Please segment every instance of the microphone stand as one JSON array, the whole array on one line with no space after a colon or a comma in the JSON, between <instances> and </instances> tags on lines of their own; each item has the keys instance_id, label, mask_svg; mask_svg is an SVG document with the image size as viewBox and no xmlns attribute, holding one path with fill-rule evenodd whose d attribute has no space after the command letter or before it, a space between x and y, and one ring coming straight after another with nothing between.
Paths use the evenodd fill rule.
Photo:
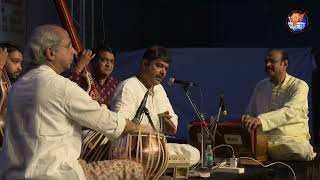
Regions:
<instances>
[{"instance_id":1,"label":"microphone stand","mask_svg":"<svg viewBox=\"0 0 320 180\"><path fill-rule=\"evenodd\" d=\"M218 112L218 116L217 114L216 118L213 118L212 121L211 121L209 126L211 126L210 131L211 132L213 132L212 143L214 148L215 146L215 137L217 130L218 121L219 121L221 115L221 111L222 107L220 105Z\"/></svg>"},{"instance_id":2,"label":"microphone stand","mask_svg":"<svg viewBox=\"0 0 320 180\"><path fill-rule=\"evenodd\" d=\"M157 131L151 118L149 110L145 107L144 107L143 111L146 115L151 126L156 133Z\"/></svg>"},{"instance_id":3,"label":"microphone stand","mask_svg":"<svg viewBox=\"0 0 320 180\"><path fill-rule=\"evenodd\" d=\"M215 136L217 132L217 126L221 116L222 108L223 104L221 98L222 97L224 96L222 94L220 97L220 101L219 105L218 114L215 118L212 119L209 126L211 126L210 131L210 132L214 132L213 133L212 141L214 147L215 145Z\"/></svg>"},{"instance_id":4,"label":"microphone stand","mask_svg":"<svg viewBox=\"0 0 320 180\"><path fill-rule=\"evenodd\" d=\"M141 102L132 121L137 124L140 124L142 120L141 117L147 102L148 96L151 90L151 89L152 88L148 89L144 96L144 97Z\"/></svg>"},{"instance_id":5,"label":"microphone stand","mask_svg":"<svg viewBox=\"0 0 320 180\"><path fill-rule=\"evenodd\" d=\"M200 112L191 98L190 95L188 88L188 86L184 86L183 88L186 95L189 101L192 106L194 111L196 114L199 121L204 124L204 126L200 126L201 128L201 167L202 169L206 168L204 166L204 154L203 156L204 152L204 130L206 130L206 132L210 137L211 135L211 134L207 128L205 126L206 123L203 116L200 113Z\"/></svg>"}]
</instances>

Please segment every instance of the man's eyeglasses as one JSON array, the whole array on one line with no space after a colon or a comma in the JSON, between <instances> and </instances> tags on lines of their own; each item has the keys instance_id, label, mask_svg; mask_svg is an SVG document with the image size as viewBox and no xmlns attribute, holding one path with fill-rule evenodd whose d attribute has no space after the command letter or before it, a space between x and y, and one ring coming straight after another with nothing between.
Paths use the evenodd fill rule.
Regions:
<instances>
[{"instance_id":1,"label":"man's eyeglasses","mask_svg":"<svg viewBox=\"0 0 320 180\"><path fill-rule=\"evenodd\" d=\"M58 45L57 47L63 47L67 49L71 49L73 47L71 42L67 44Z\"/></svg>"},{"instance_id":2,"label":"man's eyeglasses","mask_svg":"<svg viewBox=\"0 0 320 180\"><path fill-rule=\"evenodd\" d=\"M279 60L271 58L266 58L264 61L266 65L268 63L275 64L282 61L282 59Z\"/></svg>"}]
</instances>

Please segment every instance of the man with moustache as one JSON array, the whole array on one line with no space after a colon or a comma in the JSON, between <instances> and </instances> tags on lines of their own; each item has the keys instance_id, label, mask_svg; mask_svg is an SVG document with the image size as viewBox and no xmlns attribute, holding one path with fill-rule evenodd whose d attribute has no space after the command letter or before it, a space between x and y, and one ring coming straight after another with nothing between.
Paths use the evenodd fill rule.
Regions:
<instances>
[{"instance_id":1,"label":"man with moustache","mask_svg":"<svg viewBox=\"0 0 320 180\"><path fill-rule=\"evenodd\" d=\"M258 83L250 100L247 112L248 114L242 116L241 120L244 126L248 129L252 129L259 128L267 134L268 138L268 153L273 160L285 160L308 161L312 160L316 155L309 141L310 137L308 123L308 92L309 88L306 82L292 76L287 73L288 63L288 54L282 49L271 49L268 53L265 62L265 69L269 77L269 78L263 80Z\"/></svg>"},{"instance_id":2,"label":"man with moustache","mask_svg":"<svg viewBox=\"0 0 320 180\"><path fill-rule=\"evenodd\" d=\"M91 164L79 159L81 148L81 140L82 126L88 127L97 131L112 139L136 130L145 129L145 127L138 126L127 119L119 113L111 112L105 105L101 105L94 100L82 89L78 85L61 75L66 69L70 68L73 58L77 53L73 47L68 32L64 29L55 25L41 25L34 30L27 46L25 63L35 67L14 83L8 95L8 121L4 138L4 143L0 158L0 179L68 179L72 180L99 179L133 179L137 180L144 179L144 173L143 166L136 162L128 160L102 161Z\"/></svg>"},{"instance_id":3,"label":"man with moustache","mask_svg":"<svg viewBox=\"0 0 320 180\"><path fill-rule=\"evenodd\" d=\"M89 63L88 70L92 73L93 82L99 94L100 99L97 99L98 103L105 104L110 108L110 103L113 92L117 86L121 82L111 75L113 71L115 63L115 58L116 54L115 51L109 46L102 44L92 50L95 55L92 60L85 50L80 56L80 60L73 70L70 79L75 82L81 87L85 90L87 90L88 86L87 80L82 76L82 72Z\"/></svg>"},{"instance_id":4,"label":"man with moustache","mask_svg":"<svg viewBox=\"0 0 320 180\"><path fill-rule=\"evenodd\" d=\"M150 90L147 101L145 106L149 112L150 118L156 130L159 132L163 130L167 133L171 135L175 135L177 131L178 121L178 117L175 113L164 89L161 83L167 74L171 60L170 54L166 48L159 46L152 46L144 52L142 61L137 75L123 81L116 89L112 98L111 109L112 111L123 113L127 119L133 119L147 91ZM197 149L189 145L184 144L180 145L169 143L167 145L169 154L177 154L182 152L188 159L191 165L198 163L201 155ZM147 115L142 114L141 124L150 125ZM162 125L163 129L160 129L160 122Z\"/></svg>"},{"instance_id":5,"label":"man with moustache","mask_svg":"<svg viewBox=\"0 0 320 180\"><path fill-rule=\"evenodd\" d=\"M101 104L105 104L109 108L113 92L117 86L121 82L112 76L113 71L115 63L116 52L108 46L101 43L98 47L94 48L92 52L88 50L82 52L79 59L80 59L76 66L72 69L69 79L77 83L82 89L87 90L88 86L87 80L84 76L83 70L87 67L87 69L91 74L93 83L96 89L98 94L94 99ZM107 138L102 134L93 130L84 128L83 135L83 145L82 149L81 158L89 162L104 160L108 159L106 152L103 156L95 156L95 152L104 152L108 151ZM97 136L102 137L94 140L97 140L93 142L90 137ZM95 144L95 146L90 144ZM87 140L90 139L90 141Z\"/></svg>"},{"instance_id":6,"label":"man with moustache","mask_svg":"<svg viewBox=\"0 0 320 180\"><path fill-rule=\"evenodd\" d=\"M152 98L155 104L147 103L151 116L158 131L160 127L159 115L165 117L163 118L168 127L170 134L175 134L177 126L177 117L172 108L166 93L160 83L165 76L169 66L170 60L167 50L161 47L154 47L147 50L146 57L145 57L138 75L128 79L120 85L116 93L117 98L116 100L117 106L114 110L124 114L126 118L134 117L134 115L140 104L148 88L154 87L153 88L152 92L156 92ZM108 138L92 130L90 130L83 135L83 145L81 157L88 162L103 160L107 158L109 147L108 143ZM97 58L93 61L96 72L100 72L101 75L104 70L105 73L110 75L114 65L114 52L109 49L100 49L100 56L98 51ZM143 117L142 124L149 124L147 117ZM86 63L80 61L74 70L76 70L79 65L83 64L83 67ZM106 66L101 65L103 61L107 61ZM102 152L98 156L96 152ZM96 136L101 138L91 138ZM97 84L99 81L93 81ZM74 79L75 75L71 77ZM132 93L135 96L131 96ZM119 104L121 107L119 110Z\"/></svg>"},{"instance_id":7,"label":"man with moustache","mask_svg":"<svg viewBox=\"0 0 320 180\"><path fill-rule=\"evenodd\" d=\"M151 118L155 127L159 131L160 129L160 123L159 116L163 117L164 122L168 128L168 133L172 135L176 134L178 122L178 116L174 112L170 102L164 89L162 85L160 84L165 77L167 73L169 66L171 62L171 58L166 48L158 46L154 46L147 49L144 54L139 71L137 75L123 81L116 90L112 99L111 109L115 111L124 113L127 118L134 118L136 112L146 92L151 88L151 93L148 98L146 106L150 112ZM141 123L144 124L149 124L148 118L143 115Z\"/></svg>"}]
</instances>

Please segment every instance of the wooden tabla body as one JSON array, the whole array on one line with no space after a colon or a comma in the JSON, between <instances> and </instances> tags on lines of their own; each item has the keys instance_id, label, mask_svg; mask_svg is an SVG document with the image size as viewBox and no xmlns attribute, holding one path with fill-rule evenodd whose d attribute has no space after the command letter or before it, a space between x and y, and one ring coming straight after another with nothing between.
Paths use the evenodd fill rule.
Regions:
<instances>
[{"instance_id":1,"label":"wooden tabla body","mask_svg":"<svg viewBox=\"0 0 320 180\"><path fill-rule=\"evenodd\" d=\"M268 139L265 133L261 132L260 128L250 130L250 133L245 127L244 129L239 121L229 122L222 122L218 123L217 132L215 138L215 145L217 146L223 144L227 144L232 146L235 152L235 157L250 157L255 159L262 163L268 160L267 150L268 144ZM226 148L219 148L215 150L215 157L227 158L231 157L231 150ZM256 162L250 160L244 159L240 159L240 164L256 164Z\"/></svg>"},{"instance_id":2,"label":"wooden tabla body","mask_svg":"<svg viewBox=\"0 0 320 180\"><path fill-rule=\"evenodd\" d=\"M109 156L110 159L125 159L134 160L140 162L144 166L147 179L153 179L151 180L157 179L164 173L168 165L168 152L166 146L166 138L163 134L151 132L147 133L143 133L139 132L122 136L113 141L112 142L110 147Z\"/></svg>"}]
</instances>

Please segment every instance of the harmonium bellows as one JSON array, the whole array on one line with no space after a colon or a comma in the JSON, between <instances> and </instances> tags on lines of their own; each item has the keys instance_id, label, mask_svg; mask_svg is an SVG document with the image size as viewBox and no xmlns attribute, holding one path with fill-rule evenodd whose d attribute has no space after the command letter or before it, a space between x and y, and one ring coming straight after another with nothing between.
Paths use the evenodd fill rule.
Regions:
<instances>
[{"instance_id":1,"label":"harmonium bellows","mask_svg":"<svg viewBox=\"0 0 320 180\"><path fill-rule=\"evenodd\" d=\"M250 157L255 159L262 163L268 160L267 149L268 144L268 140L266 134L261 131L260 128L252 129L249 133L248 129L242 127L240 121L230 121L226 122L219 122L217 127L217 131L215 137L215 146L223 144L227 144L233 147L234 151L236 157ZM230 148L226 147L224 148L222 147L215 150L215 158L229 158L232 156ZM240 161L241 164L258 164L251 160L241 158Z\"/></svg>"}]
</instances>

